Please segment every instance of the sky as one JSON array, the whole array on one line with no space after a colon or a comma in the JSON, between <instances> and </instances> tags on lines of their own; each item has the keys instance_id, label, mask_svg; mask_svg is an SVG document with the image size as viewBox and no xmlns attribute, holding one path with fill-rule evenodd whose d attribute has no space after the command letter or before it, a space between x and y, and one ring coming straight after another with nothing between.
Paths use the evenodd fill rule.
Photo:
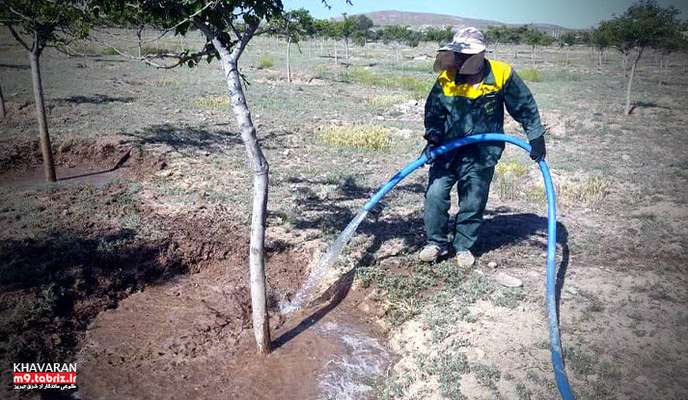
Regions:
<instances>
[{"instance_id":1,"label":"sky","mask_svg":"<svg viewBox=\"0 0 688 400\"><path fill-rule=\"evenodd\" d=\"M621 0L578 0L574 1L558 0L534 0L530 1L518 0L474 0L470 1L462 0L352 0L353 5L347 5L345 0L327 0L332 7L329 11L320 0L283 0L286 9L290 10L303 7L311 12L317 18L339 17L342 13L355 14L374 11L391 10L439 13L471 18L494 20L501 22L518 24L535 23L549 23L571 28L590 28L602 20L607 19L614 14L620 14L635 1ZM665 7L671 5L681 10L681 19L688 19L688 0L657 0L658 4Z\"/></svg>"}]
</instances>

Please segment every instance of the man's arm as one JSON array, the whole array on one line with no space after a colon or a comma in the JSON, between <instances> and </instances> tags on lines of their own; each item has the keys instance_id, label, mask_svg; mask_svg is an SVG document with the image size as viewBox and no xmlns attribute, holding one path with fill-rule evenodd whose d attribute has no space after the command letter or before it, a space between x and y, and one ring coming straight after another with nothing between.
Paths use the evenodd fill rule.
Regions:
<instances>
[{"instance_id":1,"label":"man's arm","mask_svg":"<svg viewBox=\"0 0 688 400\"><path fill-rule=\"evenodd\" d=\"M537 106L532 94L526 85L513 69L511 75L508 79L504 87L504 96L506 109L513 118L521 124L531 145L532 149L530 155L532 159L538 162L544 158L546 153L544 137L545 129L542 125Z\"/></svg>"},{"instance_id":2,"label":"man's arm","mask_svg":"<svg viewBox=\"0 0 688 400\"><path fill-rule=\"evenodd\" d=\"M430 92L425 105L425 118L424 116L425 133L424 138L432 145L439 145L445 136L445 123L447 115L447 108L441 103L442 90L438 82L436 82Z\"/></svg>"}]
</instances>

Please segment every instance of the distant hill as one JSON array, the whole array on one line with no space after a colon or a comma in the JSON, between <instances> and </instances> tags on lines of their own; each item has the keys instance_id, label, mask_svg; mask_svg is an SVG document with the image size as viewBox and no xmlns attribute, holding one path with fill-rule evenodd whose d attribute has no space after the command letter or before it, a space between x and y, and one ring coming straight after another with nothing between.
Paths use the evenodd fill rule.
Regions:
<instances>
[{"instance_id":1,"label":"distant hill","mask_svg":"<svg viewBox=\"0 0 688 400\"><path fill-rule=\"evenodd\" d=\"M434 26L443 26L448 25L461 27L468 26L473 26L482 29L495 25L519 26L524 24L506 24L500 21L467 18L451 15L430 13L398 11L394 10L385 10L365 13L373 22L376 26L393 25L408 25L413 27ZM560 26L552 24L546 24L536 23L532 25L539 30L550 32L558 30L563 31L571 30Z\"/></svg>"}]
</instances>

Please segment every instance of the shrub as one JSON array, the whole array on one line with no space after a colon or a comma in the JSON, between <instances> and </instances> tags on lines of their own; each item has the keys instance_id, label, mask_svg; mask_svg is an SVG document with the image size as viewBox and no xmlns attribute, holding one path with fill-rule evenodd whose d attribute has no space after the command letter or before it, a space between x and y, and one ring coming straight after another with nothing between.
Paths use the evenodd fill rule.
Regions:
<instances>
[{"instance_id":1,"label":"shrub","mask_svg":"<svg viewBox=\"0 0 688 400\"><path fill-rule=\"evenodd\" d=\"M331 126L324 129L321 135L321 140L328 145L355 148L379 151L388 148L390 144L390 134L388 129L377 125L369 124L359 124L357 125Z\"/></svg>"},{"instance_id":2,"label":"shrub","mask_svg":"<svg viewBox=\"0 0 688 400\"><path fill-rule=\"evenodd\" d=\"M274 61L272 58L268 57L262 57L258 60L258 64L257 68L260 69L265 69L272 68L274 65Z\"/></svg>"},{"instance_id":3,"label":"shrub","mask_svg":"<svg viewBox=\"0 0 688 400\"><path fill-rule=\"evenodd\" d=\"M534 82L538 82L542 81L542 78L538 70L533 68L527 68L529 69L524 69L518 72L518 75L524 80Z\"/></svg>"}]
</instances>

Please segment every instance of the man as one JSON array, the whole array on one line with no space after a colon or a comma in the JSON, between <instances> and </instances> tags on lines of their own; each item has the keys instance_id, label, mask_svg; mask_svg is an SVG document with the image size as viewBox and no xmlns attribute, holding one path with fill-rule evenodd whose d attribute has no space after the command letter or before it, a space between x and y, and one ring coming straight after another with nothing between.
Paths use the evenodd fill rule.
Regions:
<instances>
[{"instance_id":1,"label":"man","mask_svg":"<svg viewBox=\"0 0 688 400\"><path fill-rule=\"evenodd\" d=\"M428 97L425 108L425 138L428 144L424 152L429 155L429 149L455 138L473 134L503 132L505 106L510 115L521 124L532 147L530 157L538 162L544 158L546 153L544 137L545 130L542 126L536 104L530 91L513 69L506 63L485 59L485 37L478 29L470 27L459 30L455 35L452 42L440 48L434 67L439 76ZM453 247L457 264L464 268L472 266L476 260L470 251L477 239L495 168L504 148L504 142L485 142L462 147L430 161L429 181L425 199L424 219L428 243L418 256L421 261L432 262L449 254ZM455 230L451 244L448 229L450 202L450 190L457 183L459 212L456 217Z\"/></svg>"}]
</instances>

